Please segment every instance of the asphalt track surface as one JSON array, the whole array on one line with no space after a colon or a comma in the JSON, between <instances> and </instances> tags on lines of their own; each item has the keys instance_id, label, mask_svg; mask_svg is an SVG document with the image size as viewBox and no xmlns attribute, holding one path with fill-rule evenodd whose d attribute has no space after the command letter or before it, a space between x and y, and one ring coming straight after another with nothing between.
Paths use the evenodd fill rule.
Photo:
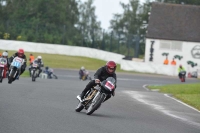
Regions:
<instances>
[{"instance_id":1,"label":"asphalt track surface","mask_svg":"<svg viewBox=\"0 0 200 133\"><path fill-rule=\"evenodd\" d=\"M82 90L89 81L78 81L78 74L77 70L64 70L59 69L55 70L59 80L41 79L36 79L36 82L32 82L30 78L21 78L9 85L6 78L0 85L0 133L80 133L78 132L85 133L200 133L200 112L164 94L157 92L153 92L145 89L144 85L151 84L159 85L164 84L176 84L181 82L176 77L134 74L117 74L118 79L116 95L104 103L102 105L99 110L95 111L92 115L88 116L84 110L79 113L75 112L75 108L78 102L76 97ZM186 79L186 83L192 83L199 82L197 79Z\"/></svg>"}]
</instances>

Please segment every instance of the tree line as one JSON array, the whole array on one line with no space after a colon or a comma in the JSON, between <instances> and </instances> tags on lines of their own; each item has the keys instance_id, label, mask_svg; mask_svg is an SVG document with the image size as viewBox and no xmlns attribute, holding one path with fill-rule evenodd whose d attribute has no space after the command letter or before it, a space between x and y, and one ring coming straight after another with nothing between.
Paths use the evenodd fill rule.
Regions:
<instances>
[{"instance_id":1,"label":"tree line","mask_svg":"<svg viewBox=\"0 0 200 133\"><path fill-rule=\"evenodd\" d=\"M141 5L138 0L129 0L129 3L126 4L122 2L120 4L123 9L123 13L119 14L114 14L112 20L110 20L110 28L107 30L101 28L101 22L97 20L97 16L95 15L95 11L94 0L87 0L86 2L82 2L79 0L59 0L59 2L55 0L0 0L0 39L19 40L24 41L45 43L58 44L77 46L90 47L122 54L128 56L133 56L137 57L144 54L145 44L144 40L145 40L146 27L148 23L149 13L151 9L151 4L150 0L147 0ZM155 0L155 1L168 3L187 4L200 5L200 0Z\"/></svg>"}]
</instances>

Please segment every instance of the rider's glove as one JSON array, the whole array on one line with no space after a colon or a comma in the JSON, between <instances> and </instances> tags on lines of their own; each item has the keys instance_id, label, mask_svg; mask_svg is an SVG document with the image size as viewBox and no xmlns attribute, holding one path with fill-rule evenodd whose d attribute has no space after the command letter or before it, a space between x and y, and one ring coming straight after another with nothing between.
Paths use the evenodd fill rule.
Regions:
<instances>
[{"instance_id":1,"label":"rider's glove","mask_svg":"<svg viewBox=\"0 0 200 133\"><path fill-rule=\"evenodd\" d=\"M99 79L95 79L95 82L96 84L101 82L100 81Z\"/></svg>"}]
</instances>

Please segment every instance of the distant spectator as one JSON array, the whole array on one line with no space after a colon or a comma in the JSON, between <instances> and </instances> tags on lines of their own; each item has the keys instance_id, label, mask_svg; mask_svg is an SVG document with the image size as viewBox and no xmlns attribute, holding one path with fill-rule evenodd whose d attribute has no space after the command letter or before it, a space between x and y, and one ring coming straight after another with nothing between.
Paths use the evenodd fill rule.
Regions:
<instances>
[{"instance_id":1,"label":"distant spectator","mask_svg":"<svg viewBox=\"0 0 200 133\"><path fill-rule=\"evenodd\" d=\"M30 54L29 59L29 60L30 66L31 64L34 60L34 58L33 54Z\"/></svg>"},{"instance_id":2,"label":"distant spectator","mask_svg":"<svg viewBox=\"0 0 200 133\"><path fill-rule=\"evenodd\" d=\"M171 65L175 65L174 66L176 65L176 60L175 62L174 57L172 61L171 60Z\"/></svg>"},{"instance_id":3,"label":"distant spectator","mask_svg":"<svg viewBox=\"0 0 200 133\"><path fill-rule=\"evenodd\" d=\"M164 61L164 65L168 65L169 62L167 56L166 59Z\"/></svg>"}]
</instances>

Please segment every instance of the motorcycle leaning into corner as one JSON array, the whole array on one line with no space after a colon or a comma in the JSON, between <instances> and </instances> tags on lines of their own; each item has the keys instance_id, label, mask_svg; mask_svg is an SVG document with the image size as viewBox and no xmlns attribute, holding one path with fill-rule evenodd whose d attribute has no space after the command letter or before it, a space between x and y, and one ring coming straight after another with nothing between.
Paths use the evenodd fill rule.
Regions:
<instances>
[{"instance_id":1,"label":"motorcycle leaning into corner","mask_svg":"<svg viewBox=\"0 0 200 133\"><path fill-rule=\"evenodd\" d=\"M46 74L47 74L47 79L58 79L58 78L54 72L55 71L51 68L47 68L49 69L46 69L42 72Z\"/></svg>"},{"instance_id":2,"label":"motorcycle leaning into corner","mask_svg":"<svg viewBox=\"0 0 200 133\"><path fill-rule=\"evenodd\" d=\"M112 77L108 77L107 79L101 82L96 86L92 88L88 91L84 97L84 99L83 100L79 99L78 98L79 102L75 110L77 112L79 112L85 108L86 109L86 113L87 115L91 115L94 111L98 109L104 101L108 95L110 95L114 93L116 84L116 80Z\"/></svg>"},{"instance_id":3,"label":"motorcycle leaning into corner","mask_svg":"<svg viewBox=\"0 0 200 133\"><path fill-rule=\"evenodd\" d=\"M186 71L180 71L179 73L181 82L185 82Z\"/></svg>"},{"instance_id":4,"label":"motorcycle leaning into corner","mask_svg":"<svg viewBox=\"0 0 200 133\"><path fill-rule=\"evenodd\" d=\"M30 69L31 73L31 75L32 81L36 81L36 78L39 77L39 73L40 67L37 61L33 61L33 62Z\"/></svg>"},{"instance_id":5,"label":"motorcycle leaning into corner","mask_svg":"<svg viewBox=\"0 0 200 133\"><path fill-rule=\"evenodd\" d=\"M7 67L7 63L8 63L6 58L2 58L1 56L0 61L0 83L2 83L4 77L5 79L8 68Z\"/></svg>"},{"instance_id":6,"label":"motorcycle leaning into corner","mask_svg":"<svg viewBox=\"0 0 200 133\"><path fill-rule=\"evenodd\" d=\"M20 77L21 71L21 66L23 65L24 61L25 60L19 57L15 57L12 62L9 69L8 79L8 83L11 84L19 75Z\"/></svg>"}]
</instances>

